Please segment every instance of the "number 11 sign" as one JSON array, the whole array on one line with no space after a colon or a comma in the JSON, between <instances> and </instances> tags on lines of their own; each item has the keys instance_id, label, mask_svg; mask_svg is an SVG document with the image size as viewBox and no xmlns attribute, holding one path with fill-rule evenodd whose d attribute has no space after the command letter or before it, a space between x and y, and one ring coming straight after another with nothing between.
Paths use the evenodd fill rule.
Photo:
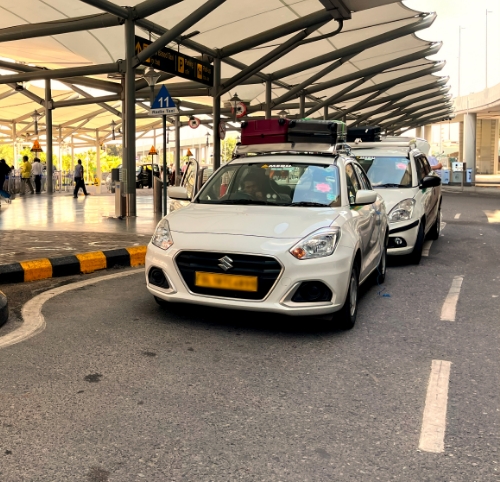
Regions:
<instances>
[{"instance_id":1,"label":"number 11 sign","mask_svg":"<svg viewBox=\"0 0 500 482\"><path fill-rule=\"evenodd\" d=\"M178 114L179 112L166 87L162 85L159 92L156 97L151 107L149 114L150 116L167 115L171 115Z\"/></svg>"}]
</instances>

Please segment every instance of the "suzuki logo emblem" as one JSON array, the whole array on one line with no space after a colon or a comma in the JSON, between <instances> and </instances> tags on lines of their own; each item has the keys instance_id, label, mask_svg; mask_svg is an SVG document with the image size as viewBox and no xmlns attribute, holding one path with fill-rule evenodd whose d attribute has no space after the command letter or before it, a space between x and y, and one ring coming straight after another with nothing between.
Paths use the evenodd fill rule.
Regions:
<instances>
[{"instance_id":1,"label":"suzuki logo emblem","mask_svg":"<svg viewBox=\"0 0 500 482\"><path fill-rule=\"evenodd\" d=\"M229 269L233 268L233 264L232 266L233 261L230 257L226 256L223 257L219 259L220 263L218 266L225 271L229 270Z\"/></svg>"}]
</instances>

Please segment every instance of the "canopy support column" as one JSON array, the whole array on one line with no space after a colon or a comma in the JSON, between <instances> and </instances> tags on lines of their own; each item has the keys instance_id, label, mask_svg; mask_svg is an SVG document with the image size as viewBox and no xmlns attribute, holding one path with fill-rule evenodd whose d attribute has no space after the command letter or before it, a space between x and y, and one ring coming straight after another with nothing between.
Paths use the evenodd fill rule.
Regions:
<instances>
[{"instance_id":1,"label":"canopy support column","mask_svg":"<svg viewBox=\"0 0 500 482\"><path fill-rule=\"evenodd\" d=\"M136 185L135 162L136 151L135 138L135 74L134 69L135 43L135 26L133 20L127 19L125 22L125 35L126 69L124 81L125 85L124 94L124 103L125 111L122 118L125 124L124 129L124 139L125 143L123 151L125 155L124 164L126 171L125 180L126 214L129 218L137 216L136 207Z\"/></svg>"},{"instance_id":2,"label":"canopy support column","mask_svg":"<svg viewBox=\"0 0 500 482\"><path fill-rule=\"evenodd\" d=\"M213 89L214 93L213 100L213 137L214 141L213 150L213 161L214 171L220 167L220 157L221 151L220 140L220 133L219 129L221 118L220 94L221 88L221 60L217 57L214 61L214 85Z\"/></svg>"},{"instance_id":3,"label":"canopy support column","mask_svg":"<svg viewBox=\"0 0 500 482\"><path fill-rule=\"evenodd\" d=\"M300 118L304 118L305 116L305 103L306 99L305 94L303 91L300 96L299 112L299 116Z\"/></svg>"},{"instance_id":4,"label":"canopy support column","mask_svg":"<svg viewBox=\"0 0 500 482\"><path fill-rule=\"evenodd\" d=\"M272 99L272 82L269 80L267 80L265 86L266 84L266 98L265 103L266 101L265 108L265 117L266 119L270 119L272 115L271 103Z\"/></svg>"},{"instance_id":5,"label":"canopy support column","mask_svg":"<svg viewBox=\"0 0 500 482\"><path fill-rule=\"evenodd\" d=\"M180 183L182 175L181 170L181 156L180 127L181 129L180 115L175 116L175 125L174 123L175 129L175 184L178 186Z\"/></svg>"},{"instance_id":6,"label":"canopy support column","mask_svg":"<svg viewBox=\"0 0 500 482\"><path fill-rule=\"evenodd\" d=\"M53 137L52 126L52 113L51 84L51 80L46 78L45 83L45 109L46 131L46 145L47 150L46 154L47 170L47 193L52 195L53 191L53 142L52 135Z\"/></svg>"},{"instance_id":7,"label":"canopy support column","mask_svg":"<svg viewBox=\"0 0 500 482\"><path fill-rule=\"evenodd\" d=\"M96 129L96 175L98 182L96 186L96 194L100 194L102 192L101 189L101 150L99 133L99 129Z\"/></svg>"}]
</instances>

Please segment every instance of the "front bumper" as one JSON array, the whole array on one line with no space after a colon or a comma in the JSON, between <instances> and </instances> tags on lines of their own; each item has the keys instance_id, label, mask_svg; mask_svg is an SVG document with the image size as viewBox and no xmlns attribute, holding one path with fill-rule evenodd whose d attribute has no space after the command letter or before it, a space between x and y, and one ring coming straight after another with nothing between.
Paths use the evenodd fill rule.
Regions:
<instances>
[{"instance_id":1,"label":"front bumper","mask_svg":"<svg viewBox=\"0 0 500 482\"><path fill-rule=\"evenodd\" d=\"M297 260L283 248L284 241L241 236L235 236L231 246L238 246L238 253L275 257L282 266L281 274L263 300L253 300L218 297L215 288L213 295L203 295L191 292L184 280L174 259L181 250L174 245L167 252L149 243L147 251L145 272L147 288L153 295L169 302L186 303L231 309L278 313L295 316L314 315L320 316L332 313L342 308L346 297L354 250L339 245L333 255L322 259L304 260ZM311 302L294 302L290 300L302 281L322 281L333 293L331 301ZM180 236L176 234L173 240L187 251L223 252L231 257L231 252L220 248L224 244L216 241L217 235L204 235L203 240L204 251L199 249L201 239L196 236ZM161 268L169 284L169 288L165 289L151 284L148 279L149 270L153 267ZM288 248L294 244L287 239L286 244ZM185 242L176 241L181 237ZM262 249L265 245L268 249Z\"/></svg>"},{"instance_id":2,"label":"front bumper","mask_svg":"<svg viewBox=\"0 0 500 482\"><path fill-rule=\"evenodd\" d=\"M419 220L413 220L415 221L395 223L389 226L389 230L388 255L404 255L412 253L417 239L419 224Z\"/></svg>"}]
</instances>

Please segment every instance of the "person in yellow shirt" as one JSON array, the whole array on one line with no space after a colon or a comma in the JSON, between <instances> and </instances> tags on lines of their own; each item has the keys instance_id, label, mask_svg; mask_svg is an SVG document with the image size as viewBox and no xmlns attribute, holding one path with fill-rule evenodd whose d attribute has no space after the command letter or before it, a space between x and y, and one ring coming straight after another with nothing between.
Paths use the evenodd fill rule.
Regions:
<instances>
[{"instance_id":1,"label":"person in yellow shirt","mask_svg":"<svg viewBox=\"0 0 500 482\"><path fill-rule=\"evenodd\" d=\"M26 192L26 186L28 186L32 194L34 194L34 190L33 186L31 182L31 175L32 167L29 161L28 156L23 156L23 163L21 166L21 190L20 195L24 195Z\"/></svg>"}]
</instances>

